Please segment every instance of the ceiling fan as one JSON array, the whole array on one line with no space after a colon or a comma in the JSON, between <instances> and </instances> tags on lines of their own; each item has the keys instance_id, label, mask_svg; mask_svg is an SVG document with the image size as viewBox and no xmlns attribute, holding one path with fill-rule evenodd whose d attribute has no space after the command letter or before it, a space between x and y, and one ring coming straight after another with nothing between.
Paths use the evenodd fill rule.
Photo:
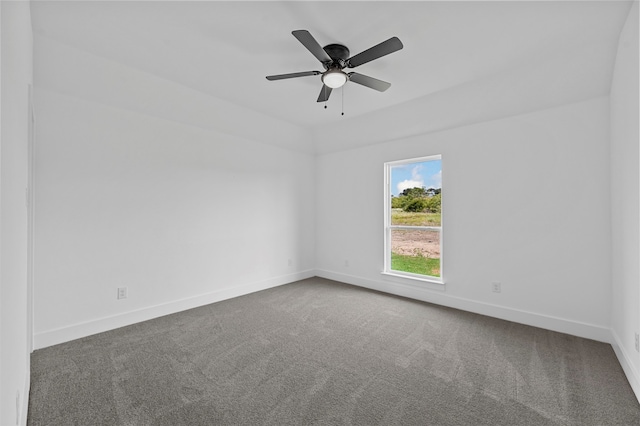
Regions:
<instances>
[{"instance_id":1,"label":"ceiling fan","mask_svg":"<svg viewBox=\"0 0 640 426\"><path fill-rule=\"evenodd\" d=\"M307 30L296 30L291 33L320 61L324 68L325 72L315 71L309 71L268 76L266 78L271 81L292 78L321 75L323 86L319 96L316 102L324 102L328 100L332 90L342 86L349 81L383 92L392 85L387 82L354 72L345 73L344 68L354 68L399 50L403 48L403 44L397 37L393 37L354 56L350 57L350 52L346 46L338 44L332 44L322 47Z\"/></svg>"}]
</instances>

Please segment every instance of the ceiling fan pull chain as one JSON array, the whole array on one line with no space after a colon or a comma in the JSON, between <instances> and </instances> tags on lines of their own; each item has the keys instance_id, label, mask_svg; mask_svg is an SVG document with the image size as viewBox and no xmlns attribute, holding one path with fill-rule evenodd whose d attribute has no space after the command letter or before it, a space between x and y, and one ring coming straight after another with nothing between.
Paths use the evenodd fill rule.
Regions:
<instances>
[{"instance_id":1,"label":"ceiling fan pull chain","mask_svg":"<svg viewBox=\"0 0 640 426\"><path fill-rule=\"evenodd\" d=\"M342 88L341 93L342 91L342 110L341 115L344 116L344 94L345 86L347 85L343 85Z\"/></svg>"},{"instance_id":2,"label":"ceiling fan pull chain","mask_svg":"<svg viewBox=\"0 0 640 426\"><path fill-rule=\"evenodd\" d=\"M324 109L327 109L327 104L328 100L327 93L327 86L323 84L323 88L325 101Z\"/></svg>"}]
</instances>

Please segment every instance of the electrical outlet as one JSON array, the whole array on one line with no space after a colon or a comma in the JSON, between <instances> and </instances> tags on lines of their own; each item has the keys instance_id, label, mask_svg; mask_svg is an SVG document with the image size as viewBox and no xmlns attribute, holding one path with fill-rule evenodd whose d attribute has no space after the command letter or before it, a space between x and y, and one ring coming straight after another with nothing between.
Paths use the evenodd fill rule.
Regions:
<instances>
[{"instance_id":1,"label":"electrical outlet","mask_svg":"<svg viewBox=\"0 0 640 426\"><path fill-rule=\"evenodd\" d=\"M635 333L635 350L638 352L640 352L640 337L638 333Z\"/></svg>"},{"instance_id":2,"label":"electrical outlet","mask_svg":"<svg viewBox=\"0 0 640 426\"><path fill-rule=\"evenodd\" d=\"M492 292L496 293L500 293L501 291L501 283L499 282L492 282L491 284L491 288Z\"/></svg>"},{"instance_id":3,"label":"electrical outlet","mask_svg":"<svg viewBox=\"0 0 640 426\"><path fill-rule=\"evenodd\" d=\"M119 289L118 287L117 298L118 299L126 299L127 297L127 287L120 287Z\"/></svg>"}]
</instances>

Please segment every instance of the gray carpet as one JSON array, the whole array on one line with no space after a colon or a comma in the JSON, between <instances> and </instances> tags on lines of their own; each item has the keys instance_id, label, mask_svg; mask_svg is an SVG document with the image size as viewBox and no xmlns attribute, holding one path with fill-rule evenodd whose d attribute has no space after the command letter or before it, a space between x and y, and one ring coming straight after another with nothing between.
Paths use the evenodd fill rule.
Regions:
<instances>
[{"instance_id":1,"label":"gray carpet","mask_svg":"<svg viewBox=\"0 0 640 426\"><path fill-rule=\"evenodd\" d=\"M640 408L610 345L425 303L408 300L318 278L313 278L39 350L32 354L32 376L28 424L35 425L425 425L640 425Z\"/></svg>"}]
</instances>

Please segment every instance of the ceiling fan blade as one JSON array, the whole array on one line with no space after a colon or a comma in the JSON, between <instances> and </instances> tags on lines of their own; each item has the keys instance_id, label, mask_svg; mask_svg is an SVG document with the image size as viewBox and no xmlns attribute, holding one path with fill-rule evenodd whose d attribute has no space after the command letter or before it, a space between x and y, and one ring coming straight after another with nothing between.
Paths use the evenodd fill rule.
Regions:
<instances>
[{"instance_id":1,"label":"ceiling fan blade","mask_svg":"<svg viewBox=\"0 0 640 426\"><path fill-rule=\"evenodd\" d=\"M365 75L353 72L349 74L349 80L353 82L376 90L382 92L386 91L391 85L390 83L370 77Z\"/></svg>"},{"instance_id":2,"label":"ceiling fan blade","mask_svg":"<svg viewBox=\"0 0 640 426\"><path fill-rule=\"evenodd\" d=\"M347 60L347 67L352 68L356 67L402 49L404 44L396 37L393 37L358 54L352 57Z\"/></svg>"},{"instance_id":3,"label":"ceiling fan blade","mask_svg":"<svg viewBox=\"0 0 640 426\"><path fill-rule=\"evenodd\" d=\"M276 75L268 76L266 78L271 81L292 78L310 76L316 75L320 75L322 73L318 71L308 71L306 72L301 72L285 74Z\"/></svg>"},{"instance_id":4,"label":"ceiling fan blade","mask_svg":"<svg viewBox=\"0 0 640 426\"><path fill-rule=\"evenodd\" d=\"M321 91L317 100L317 102L324 102L328 100L330 95L333 89L323 84Z\"/></svg>"},{"instance_id":5,"label":"ceiling fan blade","mask_svg":"<svg viewBox=\"0 0 640 426\"><path fill-rule=\"evenodd\" d=\"M306 30L295 30L291 33L322 63L331 62L332 60L329 56L310 33Z\"/></svg>"}]
</instances>

